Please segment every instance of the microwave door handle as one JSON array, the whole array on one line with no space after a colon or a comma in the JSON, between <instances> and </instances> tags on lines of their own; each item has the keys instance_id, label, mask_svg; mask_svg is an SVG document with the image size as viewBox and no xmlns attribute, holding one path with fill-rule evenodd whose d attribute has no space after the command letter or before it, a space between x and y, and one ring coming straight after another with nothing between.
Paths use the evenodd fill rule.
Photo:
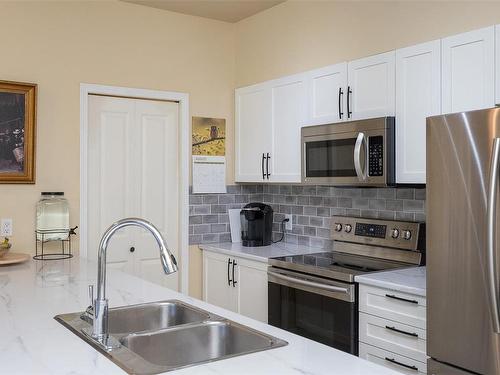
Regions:
<instances>
[{"instance_id":1,"label":"microwave door handle","mask_svg":"<svg viewBox=\"0 0 500 375\"><path fill-rule=\"evenodd\" d=\"M360 132L357 137L354 150L354 162L355 170L359 180L361 181L365 181L367 177L363 170L362 166L361 165L361 153L362 147L366 144L366 140L365 136L363 132ZM367 164L365 161L365 165ZM365 154L366 156L366 151Z\"/></svg>"},{"instance_id":2,"label":"microwave door handle","mask_svg":"<svg viewBox=\"0 0 500 375\"><path fill-rule=\"evenodd\" d=\"M490 167L490 174L487 207L487 278L488 294L490 301L490 309L493 327L495 333L500 333L500 315L499 311L497 267L496 266L497 261L496 252L496 212L499 174L500 164L500 138L494 138Z\"/></svg>"}]
</instances>

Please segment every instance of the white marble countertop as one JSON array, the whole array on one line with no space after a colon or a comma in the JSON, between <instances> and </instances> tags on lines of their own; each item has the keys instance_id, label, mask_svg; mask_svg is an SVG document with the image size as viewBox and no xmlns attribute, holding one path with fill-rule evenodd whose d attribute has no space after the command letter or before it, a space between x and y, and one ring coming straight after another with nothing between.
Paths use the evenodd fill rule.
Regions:
<instances>
[{"instance_id":1,"label":"white marble countertop","mask_svg":"<svg viewBox=\"0 0 500 375\"><path fill-rule=\"evenodd\" d=\"M397 291L405 292L425 297L426 295L426 267L412 267L410 268L398 269L396 270L372 273L365 275L355 277L355 281L361 284L371 285L386 288Z\"/></svg>"},{"instance_id":2,"label":"white marble countertop","mask_svg":"<svg viewBox=\"0 0 500 375\"><path fill-rule=\"evenodd\" d=\"M220 243L200 244L199 247L204 250L226 254L248 259L267 263L269 258L292 255L310 254L325 251L325 250L303 246L282 242L275 243L269 246L253 247L246 247L241 244L243 243L232 243L229 242L225 243Z\"/></svg>"},{"instance_id":3,"label":"white marble countertop","mask_svg":"<svg viewBox=\"0 0 500 375\"><path fill-rule=\"evenodd\" d=\"M0 268L0 374L125 374L121 369L81 339L53 319L56 314L81 311L88 305L87 284L95 284L97 264L75 258L62 261L30 261L24 264ZM174 372L181 374L285 374L398 375L394 371L257 321L189 297L110 268L107 275L107 295L111 307L130 304L171 299L178 299L285 340L290 344L284 347L187 368Z\"/></svg>"}]
</instances>

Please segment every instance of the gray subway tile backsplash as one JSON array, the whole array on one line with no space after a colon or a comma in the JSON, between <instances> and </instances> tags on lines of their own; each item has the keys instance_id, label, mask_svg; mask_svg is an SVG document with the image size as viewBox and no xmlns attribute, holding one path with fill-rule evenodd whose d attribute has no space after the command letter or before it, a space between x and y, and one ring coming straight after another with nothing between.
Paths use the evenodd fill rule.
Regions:
<instances>
[{"instance_id":1,"label":"gray subway tile backsplash","mask_svg":"<svg viewBox=\"0 0 500 375\"><path fill-rule=\"evenodd\" d=\"M281 223L287 213L292 215L292 231L288 231L284 237L286 242L325 249L332 249L332 242L330 236L331 216L339 215L386 219L391 220L425 221L425 205L426 193L425 189L403 188L350 188L308 185L228 185L226 194L189 194L189 238L190 244L230 241L228 209L241 209L244 205L253 201L260 201L272 205L274 212L273 235L274 241L281 238Z\"/></svg>"}]
</instances>

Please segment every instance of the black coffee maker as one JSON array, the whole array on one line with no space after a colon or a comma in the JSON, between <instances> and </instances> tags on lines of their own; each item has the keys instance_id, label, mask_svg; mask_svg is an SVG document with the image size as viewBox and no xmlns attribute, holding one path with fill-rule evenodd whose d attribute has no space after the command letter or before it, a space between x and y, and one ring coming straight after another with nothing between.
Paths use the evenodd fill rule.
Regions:
<instances>
[{"instance_id":1,"label":"black coffee maker","mask_svg":"<svg viewBox=\"0 0 500 375\"><path fill-rule=\"evenodd\" d=\"M251 247L266 246L272 244L272 234L273 210L271 206L261 203L248 203L240 212L242 246Z\"/></svg>"}]
</instances>

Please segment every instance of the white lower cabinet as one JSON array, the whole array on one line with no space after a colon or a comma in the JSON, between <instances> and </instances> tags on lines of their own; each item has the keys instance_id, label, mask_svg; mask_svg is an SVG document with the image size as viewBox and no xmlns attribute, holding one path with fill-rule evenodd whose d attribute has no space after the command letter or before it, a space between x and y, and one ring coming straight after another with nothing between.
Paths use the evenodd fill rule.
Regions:
<instances>
[{"instance_id":1,"label":"white lower cabinet","mask_svg":"<svg viewBox=\"0 0 500 375\"><path fill-rule=\"evenodd\" d=\"M263 322L267 323L268 307L267 263L249 260L204 250L203 253L203 300L207 302Z\"/></svg>"},{"instance_id":2,"label":"white lower cabinet","mask_svg":"<svg viewBox=\"0 0 500 375\"><path fill-rule=\"evenodd\" d=\"M359 290L359 353L360 357L393 369L405 374L426 374L426 322L425 318L426 304L424 297L372 286L360 285Z\"/></svg>"},{"instance_id":3,"label":"white lower cabinet","mask_svg":"<svg viewBox=\"0 0 500 375\"><path fill-rule=\"evenodd\" d=\"M237 312L238 308L237 289L233 286L231 281L232 273L232 259L227 256L222 256L219 254L203 251L203 299L210 303L232 311Z\"/></svg>"},{"instance_id":4,"label":"white lower cabinet","mask_svg":"<svg viewBox=\"0 0 500 375\"><path fill-rule=\"evenodd\" d=\"M405 374L411 375L420 374L427 374L427 367L426 363L416 361L407 357L401 356L395 353L372 346L361 343L359 345L359 357L399 372Z\"/></svg>"}]
</instances>

